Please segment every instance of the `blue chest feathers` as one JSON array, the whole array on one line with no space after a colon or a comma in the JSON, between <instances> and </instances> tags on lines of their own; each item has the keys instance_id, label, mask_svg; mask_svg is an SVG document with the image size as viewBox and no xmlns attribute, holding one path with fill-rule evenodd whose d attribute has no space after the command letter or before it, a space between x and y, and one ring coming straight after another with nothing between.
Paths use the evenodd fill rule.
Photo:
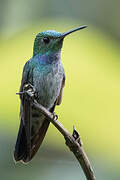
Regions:
<instances>
[{"instance_id":1,"label":"blue chest feathers","mask_svg":"<svg viewBox=\"0 0 120 180\"><path fill-rule=\"evenodd\" d=\"M36 90L38 94L38 102L44 106L49 109L53 106L56 100L59 95L61 87L64 71L62 66L60 62L61 61L57 61L57 62L50 64L38 64L33 70L33 85L34 85Z\"/></svg>"}]
</instances>

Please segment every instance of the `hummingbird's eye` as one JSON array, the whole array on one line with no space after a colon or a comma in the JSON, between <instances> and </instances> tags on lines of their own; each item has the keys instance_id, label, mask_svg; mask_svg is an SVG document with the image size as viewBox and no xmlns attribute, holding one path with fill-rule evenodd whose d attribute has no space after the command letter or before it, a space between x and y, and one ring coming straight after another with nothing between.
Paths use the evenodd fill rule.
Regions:
<instances>
[{"instance_id":1,"label":"hummingbird's eye","mask_svg":"<svg viewBox=\"0 0 120 180\"><path fill-rule=\"evenodd\" d=\"M48 44L50 41L51 40L47 37L44 37L43 40L45 44Z\"/></svg>"}]
</instances>

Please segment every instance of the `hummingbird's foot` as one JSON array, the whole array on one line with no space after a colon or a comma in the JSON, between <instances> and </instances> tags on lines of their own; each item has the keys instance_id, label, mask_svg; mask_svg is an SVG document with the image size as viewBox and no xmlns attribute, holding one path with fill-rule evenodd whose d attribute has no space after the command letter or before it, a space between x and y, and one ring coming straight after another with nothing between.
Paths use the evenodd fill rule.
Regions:
<instances>
[{"instance_id":1,"label":"hummingbird's foot","mask_svg":"<svg viewBox=\"0 0 120 180\"><path fill-rule=\"evenodd\" d=\"M35 92L35 87L29 83L27 84L25 84L23 88L23 91L29 94L30 94L31 98L35 98L36 100L37 96L38 96L36 90Z\"/></svg>"},{"instance_id":2,"label":"hummingbird's foot","mask_svg":"<svg viewBox=\"0 0 120 180\"><path fill-rule=\"evenodd\" d=\"M23 88L24 91L31 91L35 92L35 89L33 85L29 83L27 84L25 84Z\"/></svg>"},{"instance_id":3,"label":"hummingbird's foot","mask_svg":"<svg viewBox=\"0 0 120 180\"><path fill-rule=\"evenodd\" d=\"M58 115L54 112L53 113L53 119L56 121L58 119Z\"/></svg>"}]
</instances>

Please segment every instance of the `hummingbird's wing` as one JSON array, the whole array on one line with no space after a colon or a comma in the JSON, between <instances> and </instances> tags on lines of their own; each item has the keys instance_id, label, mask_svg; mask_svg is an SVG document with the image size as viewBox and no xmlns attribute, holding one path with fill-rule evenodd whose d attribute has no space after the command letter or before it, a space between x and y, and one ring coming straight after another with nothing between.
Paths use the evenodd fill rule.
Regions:
<instances>
[{"instance_id":1,"label":"hummingbird's wing","mask_svg":"<svg viewBox=\"0 0 120 180\"><path fill-rule=\"evenodd\" d=\"M24 96L22 93L20 96L21 101L20 116L20 125L17 139L15 147L14 155L14 159L17 161L20 161L25 155L26 157L26 153L27 155L30 147L30 122L29 124L30 116L30 103L27 101L25 101ZM23 88L26 83L28 83L28 78L30 69L29 62L30 64L30 59L25 65L23 71L21 84L20 88L20 92L23 92Z\"/></svg>"},{"instance_id":2,"label":"hummingbird's wing","mask_svg":"<svg viewBox=\"0 0 120 180\"><path fill-rule=\"evenodd\" d=\"M62 100L63 89L65 85L65 75L64 73L62 83L59 96L58 96L56 104L59 105L61 104Z\"/></svg>"}]
</instances>

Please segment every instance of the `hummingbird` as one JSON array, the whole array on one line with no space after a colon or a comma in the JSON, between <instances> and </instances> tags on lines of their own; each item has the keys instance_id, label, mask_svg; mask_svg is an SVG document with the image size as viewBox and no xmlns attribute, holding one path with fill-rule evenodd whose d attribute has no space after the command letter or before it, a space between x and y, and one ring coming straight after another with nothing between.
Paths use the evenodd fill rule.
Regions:
<instances>
[{"instance_id":1,"label":"hummingbird","mask_svg":"<svg viewBox=\"0 0 120 180\"><path fill-rule=\"evenodd\" d=\"M20 89L20 93L24 91L24 87L28 85L28 84L32 86L37 94L36 99L38 103L39 103L52 113L54 114L55 106L61 104L62 98L63 89L65 85L65 74L64 69L61 62L61 50L63 43L64 38L68 35L76 31L83 29L87 27L86 25L79 27L63 33L57 32L53 30L49 30L42 32L38 33L34 41L33 51L33 55L31 59L26 62L23 69L21 84ZM14 153L14 158L16 162L21 161L25 163L29 162L34 156L42 143L45 136L50 123L48 119L39 111L32 106L24 100L25 96L21 94L20 97L21 102L20 109L20 125L16 142Z\"/></svg>"}]
</instances>

